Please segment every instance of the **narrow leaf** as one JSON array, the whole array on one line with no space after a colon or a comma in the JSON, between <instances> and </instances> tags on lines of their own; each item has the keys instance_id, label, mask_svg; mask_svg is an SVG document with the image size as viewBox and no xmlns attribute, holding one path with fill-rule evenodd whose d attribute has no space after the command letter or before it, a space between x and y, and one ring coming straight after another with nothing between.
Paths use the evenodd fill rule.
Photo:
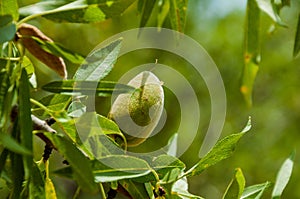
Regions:
<instances>
[{"instance_id":1,"label":"narrow leaf","mask_svg":"<svg viewBox=\"0 0 300 199\"><path fill-rule=\"evenodd\" d=\"M262 195L265 190L271 186L271 183L270 182L266 182L264 183L250 186L245 188L243 193L240 199L250 199L255 197L255 199L259 199L260 198L254 196Z\"/></svg>"},{"instance_id":2,"label":"narrow leaf","mask_svg":"<svg viewBox=\"0 0 300 199\"><path fill-rule=\"evenodd\" d=\"M84 63L85 60L84 57L74 52L72 52L61 45L52 41L42 40L37 37L33 37L35 36L31 37L34 40L39 44L41 48L47 52L57 56L57 57L61 57L75 64L80 64Z\"/></svg>"},{"instance_id":3,"label":"narrow leaf","mask_svg":"<svg viewBox=\"0 0 300 199\"><path fill-rule=\"evenodd\" d=\"M148 22L149 19L153 10L155 3L156 5L156 0L144 0L139 2L143 3L142 4L141 9L141 14L140 27L145 27L147 22Z\"/></svg>"},{"instance_id":4,"label":"narrow leaf","mask_svg":"<svg viewBox=\"0 0 300 199\"><path fill-rule=\"evenodd\" d=\"M57 81L51 82L43 86L42 88L47 91L55 93L59 93L69 95L91 95L106 96L110 95L114 92L119 94L134 91L134 88L130 86L109 81L102 81L98 82L92 81L82 81L70 80L66 80L64 81Z\"/></svg>"},{"instance_id":5,"label":"narrow leaf","mask_svg":"<svg viewBox=\"0 0 300 199\"><path fill-rule=\"evenodd\" d=\"M19 84L19 119L21 138L21 143L32 155L33 148L32 127L31 112L30 108L31 106L29 93L30 95L28 77L25 69L22 70L21 78ZM26 178L27 179L31 176L32 166L32 157L30 156L24 156L24 163Z\"/></svg>"},{"instance_id":6,"label":"narrow leaf","mask_svg":"<svg viewBox=\"0 0 300 199\"><path fill-rule=\"evenodd\" d=\"M300 15L299 13L298 20L298 21L296 33L294 45L293 55L295 58L298 54L300 50Z\"/></svg>"},{"instance_id":7,"label":"narrow leaf","mask_svg":"<svg viewBox=\"0 0 300 199\"><path fill-rule=\"evenodd\" d=\"M184 30L186 19L186 15L188 0L170 0L170 5L169 18L171 23L172 29L173 29L180 32L184 32Z\"/></svg>"},{"instance_id":8,"label":"narrow leaf","mask_svg":"<svg viewBox=\"0 0 300 199\"><path fill-rule=\"evenodd\" d=\"M17 141L7 134L2 132L0 135L0 144L2 144L5 148L9 149L9 150L22 155L27 155L32 156L32 155L31 151L26 148L19 143Z\"/></svg>"},{"instance_id":9,"label":"narrow leaf","mask_svg":"<svg viewBox=\"0 0 300 199\"><path fill-rule=\"evenodd\" d=\"M33 166L32 175L30 179L30 183L29 187L30 193L29 191L30 198L41 199L45 199L45 185L43 173L40 171L37 164L33 162Z\"/></svg>"},{"instance_id":10,"label":"narrow leaf","mask_svg":"<svg viewBox=\"0 0 300 199\"><path fill-rule=\"evenodd\" d=\"M141 159L135 157L124 155L109 155L109 156L101 158L98 159L93 162L93 172L95 176L95 181L98 182L110 182L124 179L128 179L142 176L146 175L151 172L151 169L147 162Z\"/></svg>"},{"instance_id":11,"label":"narrow leaf","mask_svg":"<svg viewBox=\"0 0 300 199\"><path fill-rule=\"evenodd\" d=\"M23 17L35 14L38 16L43 16L51 20L58 22L84 23L100 22L113 17L120 16L135 0L113 0L107 1L99 0L91 1L77 0L75 1L65 1L47 2L43 1L35 4L24 7L19 9L20 13Z\"/></svg>"},{"instance_id":12,"label":"narrow leaf","mask_svg":"<svg viewBox=\"0 0 300 199\"><path fill-rule=\"evenodd\" d=\"M76 146L69 141L63 137L56 134L48 133L44 133L45 136L51 140L54 145L69 163L72 169L74 176L74 178L78 184L83 190L95 193L96 189L97 191L97 187L94 182L94 178L88 158L83 155L76 147Z\"/></svg>"},{"instance_id":13,"label":"narrow leaf","mask_svg":"<svg viewBox=\"0 0 300 199\"><path fill-rule=\"evenodd\" d=\"M157 25L158 27L162 27L163 24L169 12L170 8L170 0L158 0L158 10L157 21Z\"/></svg>"},{"instance_id":14,"label":"narrow leaf","mask_svg":"<svg viewBox=\"0 0 300 199\"><path fill-rule=\"evenodd\" d=\"M76 80L87 81L99 81L105 77L112 69L118 57L119 52L121 47L122 38L119 39L102 48L98 49L97 49L90 54L86 59L86 64L81 65L74 75L74 79Z\"/></svg>"},{"instance_id":15,"label":"narrow leaf","mask_svg":"<svg viewBox=\"0 0 300 199\"><path fill-rule=\"evenodd\" d=\"M257 4L261 11L265 12L265 13L271 17L271 19L279 25L285 26L284 25L279 15L279 8L277 11L274 1L271 2L270 0L256 0Z\"/></svg>"},{"instance_id":16,"label":"narrow leaf","mask_svg":"<svg viewBox=\"0 0 300 199\"><path fill-rule=\"evenodd\" d=\"M241 196L244 190L245 184L245 179L243 175L242 170L239 168L237 168L235 172L234 178L232 180L226 190L223 196L223 199L240 199Z\"/></svg>"},{"instance_id":17,"label":"narrow leaf","mask_svg":"<svg viewBox=\"0 0 300 199\"><path fill-rule=\"evenodd\" d=\"M259 66L260 60L260 45L259 41L260 23L260 11L257 4L255 0L248 0L247 7L246 22L245 26L244 41L244 67L242 80L242 84L240 89L248 105L251 106L252 104L252 92L254 83Z\"/></svg>"},{"instance_id":18,"label":"narrow leaf","mask_svg":"<svg viewBox=\"0 0 300 199\"><path fill-rule=\"evenodd\" d=\"M24 172L24 166L22 156L18 154L12 153L11 154L11 159L12 171L15 171L13 172L12 173L12 191L10 197L10 198L15 199L19 199L23 188Z\"/></svg>"},{"instance_id":19,"label":"narrow leaf","mask_svg":"<svg viewBox=\"0 0 300 199\"><path fill-rule=\"evenodd\" d=\"M272 199L279 199L281 196L285 188L288 183L292 173L294 162L294 158L295 154L293 152L290 157L287 159L285 161L282 165L278 173L277 174L276 181L273 190L272 195Z\"/></svg>"},{"instance_id":20,"label":"narrow leaf","mask_svg":"<svg viewBox=\"0 0 300 199\"><path fill-rule=\"evenodd\" d=\"M184 176L191 176L198 175L206 169L211 166L214 165L222 160L227 158L231 156L233 153L237 144L240 139L246 132L250 130L251 126L251 121L250 118L246 126L242 131L241 133L233 134L226 137L216 143L216 144L207 155L204 156L199 162L183 175Z\"/></svg>"}]
</instances>

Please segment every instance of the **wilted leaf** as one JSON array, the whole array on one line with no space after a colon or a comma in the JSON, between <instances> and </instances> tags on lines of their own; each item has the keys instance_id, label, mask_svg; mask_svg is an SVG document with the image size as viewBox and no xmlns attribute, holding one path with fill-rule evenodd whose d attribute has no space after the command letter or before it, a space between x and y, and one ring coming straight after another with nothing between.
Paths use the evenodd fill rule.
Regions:
<instances>
[{"instance_id":1,"label":"wilted leaf","mask_svg":"<svg viewBox=\"0 0 300 199\"><path fill-rule=\"evenodd\" d=\"M53 70L58 73L61 77L66 78L67 78L67 73L65 64L62 58L52 54L46 51L42 48L40 46L32 37L36 37L42 41L46 41L51 42L53 41L43 33L37 28L34 26L28 24L22 23L18 28L18 32L17 32L19 39L30 53Z\"/></svg>"},{"instance_id":2,"label":"wilted leaf","mask_svg":"<svg viewBox=\"0 0 300 199\"><path fill-rule=\"evenodd\" d=\"M240 199L241 196L244 190L245 184L245 179L243 175L242 170L239 168L235 170L235 172L234 177L227 188L223 196L223 199Z\"/></svg>"}]
</instances>

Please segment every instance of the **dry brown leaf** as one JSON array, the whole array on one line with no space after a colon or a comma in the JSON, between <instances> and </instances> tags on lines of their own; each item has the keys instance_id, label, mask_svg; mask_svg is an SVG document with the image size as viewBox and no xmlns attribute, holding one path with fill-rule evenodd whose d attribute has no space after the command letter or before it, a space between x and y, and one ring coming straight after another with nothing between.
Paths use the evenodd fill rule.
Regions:
<instances>
[{"instance_id":1,"label":"dry brown leaf","mask_svg":"<svg viewBox=\"0 0 300 199\"><path fill-rule=\"evenodd\" d=\"M66 79L67 77L67 73L65 64L63 59L62 58L47 52L41 48L37 42L33 39L29 37L33 36L38 38L44 41L47 41L52 42L52 40L48 37L36 27L29 24L24 23L19 26L17 34L18 38L22 43L27 50L34 56L46 65L57 73L62 77Z\"/></svg>"}]
</instances>

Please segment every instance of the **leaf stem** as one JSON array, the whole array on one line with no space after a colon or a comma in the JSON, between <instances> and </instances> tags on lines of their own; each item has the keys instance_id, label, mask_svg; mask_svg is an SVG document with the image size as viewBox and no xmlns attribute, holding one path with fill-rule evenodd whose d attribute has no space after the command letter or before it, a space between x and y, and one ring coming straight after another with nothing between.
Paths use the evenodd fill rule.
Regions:
<instances>
[{"instance_id":1,"label":"leaf stem","mask_svg":"<svg viewBox=\"0 0 300 199\"><path fill-rule=\"evenodd\" d=\"M102 183L99 183L100 191L102 198L106 198L106 194L104 189Z\"/></svg>"}]
</instances>

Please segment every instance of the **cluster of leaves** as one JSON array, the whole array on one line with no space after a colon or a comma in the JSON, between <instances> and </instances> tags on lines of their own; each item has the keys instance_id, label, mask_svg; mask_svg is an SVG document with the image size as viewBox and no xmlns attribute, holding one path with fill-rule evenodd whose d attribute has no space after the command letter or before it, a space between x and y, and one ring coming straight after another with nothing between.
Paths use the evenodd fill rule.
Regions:
<instances>
[{"instance_id":1,"label":"cluster of leaves","mask_svg":"<svg viewBox=\"0 0 300 199\"><path fill-rule=\"evenodd\" d=\"M111 70L117 58L121 45L122 39L117 40L104 47L94 51L87 60L46 38L46 36L33 29L36 34L30 33L26 35L21 32L20 28L26 21L41 16L54 21L61 22L91 23L101 21L122 14L135 0L63 1L44 1L19 9L16 1L0 0L0 41L1 45L0 54L0 105L0 142L1 146L0 165L0 177L1 196L12 198L56 198L55 188L49 174L49 156L52 150L57 150L66 160L67 166L54 172L54 174L73 179L77 182L79 190L95 193L99 192L103 198L112 197L118 192L123 193L131 198L202 198L188 192L187 177L198 175L211 166L231 156L239 140L250 128L250 120L242 132L230 135L219 141L195 166L187 170L185 164L176 157L176 135L169 141L170 148L154 157L145 155L137 157L127 153L113 137L117 136L121 138L121 142L127 142L116 123L88 108L84 103L91 95L108 96L114 92L123 93L132 92L134 88L113 82L102 80ZM44 90L54 93L39 100L31 98L30 89L36 86L34 68L30 60L24 53L24 46L29 52L33 45L26 46L22 37L38 45L34 50L60 58L82 65L78 69L72 79L52 82L42 86ZM138 0L138 10L141 14L141 27L145 26L155 6L158 6L158 27L161 27L167 16L173 29L183 31L187 4L187 0ZM237 169L233 179L224 194L224 198L260 198L265 190L271 186L269 182L245 188L245 180L240 169ZM279 172L272 194L273 198L279 198L289 179L293 164L292 158L288 158ZM42 159L36 162L33 158L33 136L37 136L45 142L45 149ZM63 64L58 68L53 68L50 62L43 62L51 68L65 77ZM80 138L77 131L81 128L88 132L85 139ZM50 127L49 117L57 123L57 131ZM39 54L32 53L38 60L43 61ZM23 17L19 22L19 15ZM116 146L117 150L110 146ZM47 119L45 121L37 118Z\"/></svg>"}]
</instances>

